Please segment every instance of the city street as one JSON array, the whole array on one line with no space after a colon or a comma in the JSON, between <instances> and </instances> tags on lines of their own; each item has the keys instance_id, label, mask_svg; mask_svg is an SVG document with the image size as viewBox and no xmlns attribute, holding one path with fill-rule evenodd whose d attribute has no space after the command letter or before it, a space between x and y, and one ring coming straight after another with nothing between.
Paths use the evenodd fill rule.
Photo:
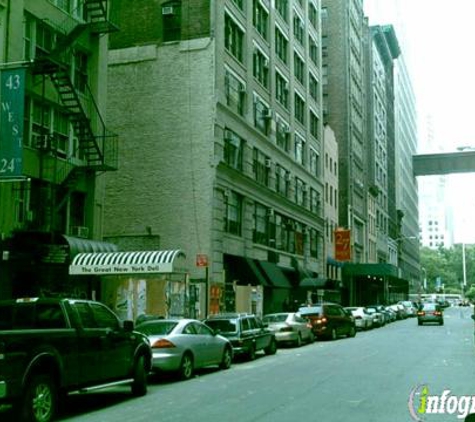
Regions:
<instances>
[{"instance_id":1,"label":"city street","mask_svg":"<svg viewBox=\"0 0 475 422\"><path fill-rule=\"evenodd\" d=\"M299 348L283 348L274 356L260 356L253 362L237 362L229 371L209 370L200 373L192 380L183 382L170 378L151 377L149 394L144 398L132 399L127 388L70 397L61 419L68 422L81 421L101 422L114 421L246 421L278 422L302 420L309 421L380 422L411 421L408 404L411 391L420 384L427 385L430 394L438 395L448 388L452 395L475 395L475 355L473 335L474 324L470 317L473 308L455 308L446 309L444 326L430 325L418 326L415 318L395 322L382 328L360 333L354 338L343 338L336 341L322 341ZM455 414L436 415L429 414L420 419L442 421L458 420ZM418 406L420 400L416 397L414 406Z\"/></svg>"}]
</instances>

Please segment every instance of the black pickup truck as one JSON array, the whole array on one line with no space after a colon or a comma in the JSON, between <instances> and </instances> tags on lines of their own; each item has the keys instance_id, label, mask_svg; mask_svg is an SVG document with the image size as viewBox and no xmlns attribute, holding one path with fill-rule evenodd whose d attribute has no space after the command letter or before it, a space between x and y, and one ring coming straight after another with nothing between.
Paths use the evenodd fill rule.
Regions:
<instances>
[{"instance_id":1,"label":"black pickup truck","mask_svg":"<svg viewBox=\"0 0 475 422\"><path fill-rule=\"evenodd\" d=\"M12 405L16 420L40 422L47 422L53 419L66 394L75 391L84 392L124 384L129 384L134 395L138 396L145 395L147 391L147 375L151 367L151 349L147 338L133 329L133 322L127 321L121 322L111 310L99 302L84 300L40 298L0 301L0 405Z\"/></svg>"}]
</instances>

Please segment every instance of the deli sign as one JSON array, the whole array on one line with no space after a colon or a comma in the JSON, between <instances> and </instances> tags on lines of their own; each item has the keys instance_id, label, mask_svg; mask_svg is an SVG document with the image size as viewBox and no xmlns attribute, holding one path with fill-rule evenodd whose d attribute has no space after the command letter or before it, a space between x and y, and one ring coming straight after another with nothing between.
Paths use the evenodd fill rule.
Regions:
<instances>
[{"instance_id":1,"label":"deli sign","mask_svg":"<svg viewBox=\"0 0 475 422\"><path fill-rule=\"evenodd\" d=\"M335 237L335 259L338 261L351 261L351 231L343 229L338 229L334 231Z\"/></svg>"}]
</instances>

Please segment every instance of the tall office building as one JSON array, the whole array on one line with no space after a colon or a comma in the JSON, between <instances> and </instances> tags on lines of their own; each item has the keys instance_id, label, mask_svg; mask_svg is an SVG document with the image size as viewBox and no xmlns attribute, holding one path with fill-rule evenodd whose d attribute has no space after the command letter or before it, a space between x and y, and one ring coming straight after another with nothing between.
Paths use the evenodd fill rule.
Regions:
<instances>
[{"instance_id":1,"label":"tall office building","mask_svg":"<svg viewBox=\"0 0 475 422\"><path fill-rule=\"evenodd\" d=\"M307 287L314 287L325 274L322 159L321 26L319 1L256 0L190 1L146 1L124 0L120 10L121 32L112 38L109 69L108 114L114 128L125 140L120 157L121 168L115 175L107 175L105 237L117 244L142 249L152 242L161 249L179 248L186 252L190 276L187 284L164 298L181 303L181 312L195 315L222 310L265 312L285 309L295 298L290 296L290 287L298 287L304 278Z\"/></svg>"},{"instance_id":2,"label":"tall office building","mask_svg":"<svg viewBox=\"0 0 475 422\"><path fill-rule=\"evenodd\" d=\"M339 161L339 225L352 231L352 262L366 262L367 223L366 172L368 167L367 140L365 73L365 32L367 27L363 11L363 0L322 0L322 26L323 30L322 47L323 72L325 76L324 97L325 120L333 130L338 141Z\"/></svg>"},{"instance_id":3,"label":"tall office building","mask_svg":"<svg viewBox=\"0 0 475 422\"><path fill-rule=\"evenodd\" d=\"M17 0L0 2L0 72L1 78L0 101L0 229L1 236L0 281L0 297L28 295L66 295L86 298L99 293L100 286L88 277L77 280L69 279L68 269L72 258L79 252L108 249L113 250L114 246L99 242L102 232L102 184L98 175L117 168L117 137L106 128L104 117L107 68L107 34L118 29L109 9L110 2L102 0L64 1L56 0Z\"/></svg>"}]
</instances>

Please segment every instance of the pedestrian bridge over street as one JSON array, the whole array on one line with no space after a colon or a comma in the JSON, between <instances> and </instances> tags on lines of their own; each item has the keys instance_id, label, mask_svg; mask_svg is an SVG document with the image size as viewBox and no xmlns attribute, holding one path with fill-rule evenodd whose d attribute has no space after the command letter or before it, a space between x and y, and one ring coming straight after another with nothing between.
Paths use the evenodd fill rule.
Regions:
<instances>
[{"instance_id":1,"label":"pedestrian bridge over street","mask_svg":"<svg viewBox=\"0 0 475 422\"><path fill-rule=\"evenodd\" d=\"M475 150L468 151L462 151L446 153L428 154L413 155L413 171L415 176L434 175L441 175L453 173L462 173L475 172Z\"/></svg>"}]
</instances>

